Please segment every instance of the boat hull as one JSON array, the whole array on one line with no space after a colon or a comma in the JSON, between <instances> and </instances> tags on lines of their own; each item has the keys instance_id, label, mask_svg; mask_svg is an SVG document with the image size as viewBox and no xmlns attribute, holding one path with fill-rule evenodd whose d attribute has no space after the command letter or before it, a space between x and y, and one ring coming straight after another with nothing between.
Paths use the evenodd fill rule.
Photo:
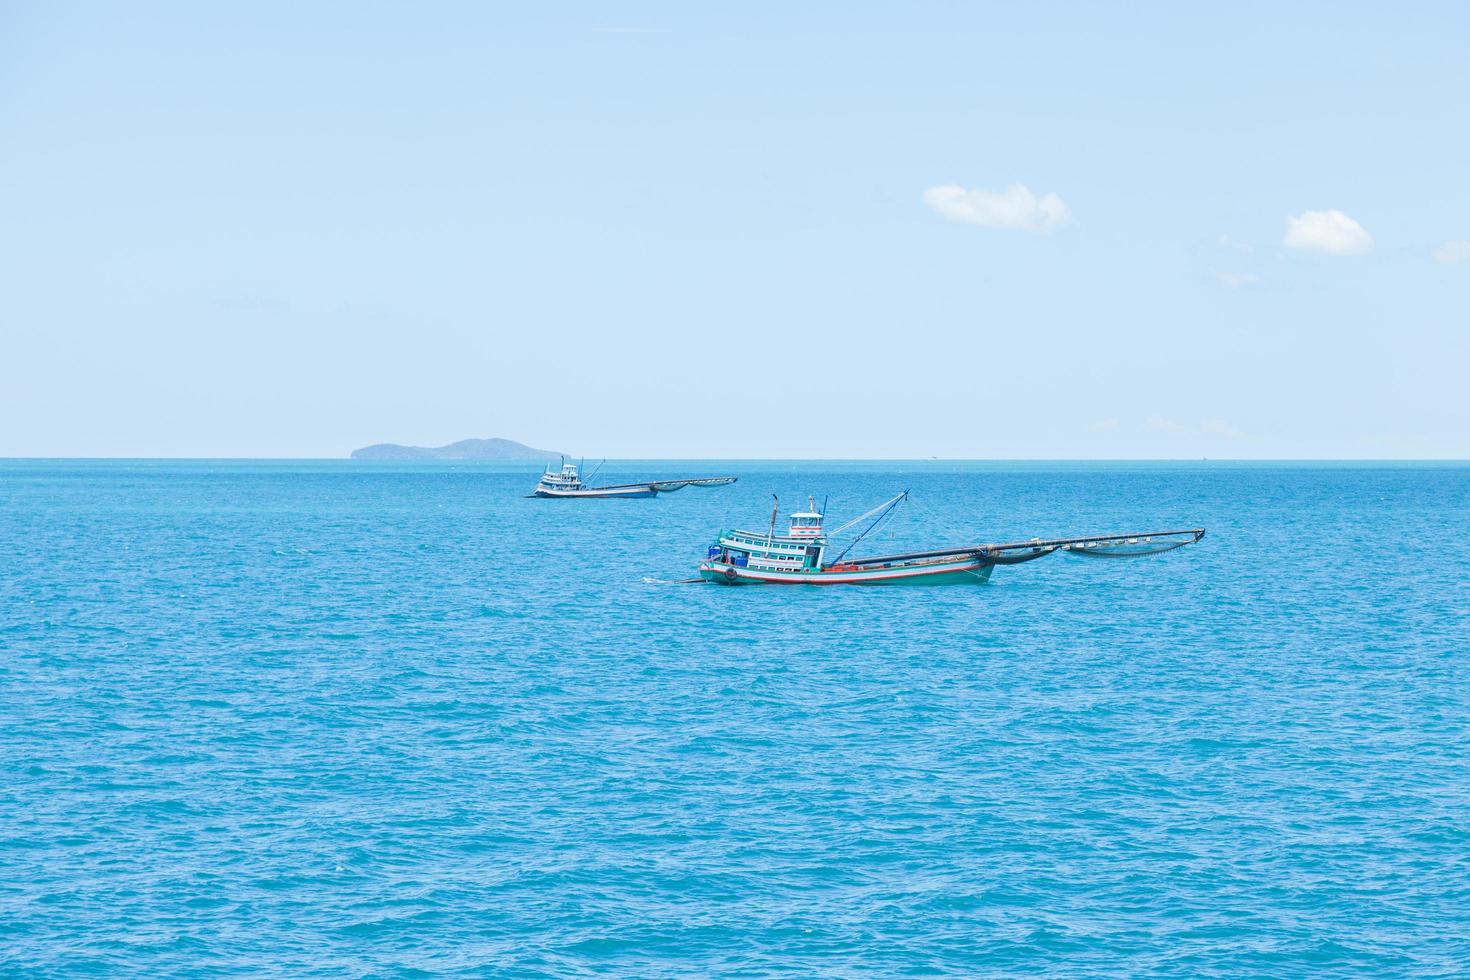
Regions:
<instances>
[{"instance_id":1,"label":"boat hull","mask_svg":"<svg viewBox=\"0 0 1470 980\"><path fill-rule=\"evenodd\" d=\"M656 496L658 492L650 485L638 485L627 487L599 488L589 488L574 490L564 490L539 488L528 496L548 498L644 498Z\"/></svg>"},{"instance_id":2,"label":"boat hull","mask_svg":"<svg viewBox=\"0 0 1470 980\"><path fill-rule=\"evenodd\" d=\"M704 562L699 571L701 579L725 585L758 585L763 584L809 586L832 585L893 585L926 586L965 584L979 584L987 582L994 567L990 563L967 559L962 561L916 563L889 567L782 571L757 570L730 565L722 562Z\"/></svg>"}]
</instances>

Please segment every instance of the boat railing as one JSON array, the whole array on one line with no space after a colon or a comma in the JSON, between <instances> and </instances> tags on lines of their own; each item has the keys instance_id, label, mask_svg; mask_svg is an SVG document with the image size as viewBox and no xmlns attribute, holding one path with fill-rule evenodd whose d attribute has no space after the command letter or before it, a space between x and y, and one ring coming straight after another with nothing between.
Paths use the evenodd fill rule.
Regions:
<instances>
[{"instance_id":1,"label":"boat railing","mask_svg":"<svg viewBox=\"0 0 1470 980\"><path fill-rule=\"evenodd\" d=\"M787 536L781 536L769 537L765 534L735 530L726 532L721 535L722 540L749 546L761 548L791 548L803 551L811 545L821 543L817 538L794 540Z\"/></svg>"}]
</instances>

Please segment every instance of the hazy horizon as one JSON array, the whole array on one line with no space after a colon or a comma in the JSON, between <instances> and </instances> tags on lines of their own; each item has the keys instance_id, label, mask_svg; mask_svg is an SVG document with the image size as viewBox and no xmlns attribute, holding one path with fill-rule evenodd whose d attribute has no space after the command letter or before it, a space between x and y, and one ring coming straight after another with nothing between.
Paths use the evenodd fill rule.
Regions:
<instances>
[{"instance_id":1,"label":"hazy horizon","mask_svg":"<svg viewBox=\"0 0 1470 980\"><path fill-rule=\"evenodd\" d=\"M634 463L876 463L1083 464L1093 463L1146 464L1226 463L1231 464L1342 464L1351 466L1381 464L1470 465L1470 458L1444 457L1380 457L1376 458L1286 457L1273 458L1247 457L945 457L938 456L844 457L803 456L759 457L709 456L632 456L620 457L567 453L567 460L615 464ZM546 461L534 459L439 459L355 460L346 456L0 456L1 462L339 462L365 466L441 466L542 467Z\"/></svg>"}]
</instances>

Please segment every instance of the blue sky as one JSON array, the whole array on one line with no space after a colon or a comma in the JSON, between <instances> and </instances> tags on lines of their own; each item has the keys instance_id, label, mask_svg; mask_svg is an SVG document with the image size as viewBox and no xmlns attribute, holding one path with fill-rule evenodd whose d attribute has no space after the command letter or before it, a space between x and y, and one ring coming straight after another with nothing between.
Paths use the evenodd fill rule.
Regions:
<instances>
[{"instance_id":1,"label":"blue sky","mask_svg":"<svg viewBox=\"0 0 1470 980\"><path fill-rule=\"evenodd\" d=\"M377 440L430 444L493 434L588 456L1141 458L1470 458L1470 5L1328 4L1136 5L1068 4L738 5L717 11L686 4L90 5L7 3L0 22L0 455L337 456Z\"/></svg>"}]
</instances>

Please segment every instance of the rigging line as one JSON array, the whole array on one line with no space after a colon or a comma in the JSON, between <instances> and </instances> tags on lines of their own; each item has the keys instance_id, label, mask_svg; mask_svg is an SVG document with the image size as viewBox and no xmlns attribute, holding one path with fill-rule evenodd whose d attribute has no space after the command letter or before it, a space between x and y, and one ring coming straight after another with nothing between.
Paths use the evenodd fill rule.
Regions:
<instances>
[{"instance_id":1,"label":"rigging line","mask_svg":"<svg viewBox=\"0 0 1470 980\"><path fill-rule=\"evenodd\" d=\"M886 507L871 524L860 533L830 564L838 564L846 554L870 532L876 528L896 507L900 502L908 496L908 489L882 506Z\"/></svg>"},{"instance_id":2,"label":"rigging line","mask_svg":"<svg viewBox=\"0 0 1470 980\"><path fill-rule=\"evenodd\" d=\"M851 520L834 530L828 532L829 536L834 536L845 531L882 510L898 502L908 494L907 490L891 499L887 500L868 511Z\"/></svg>"},{"instance_id":3,"label":"rigging line","mask_svg":"<svg viewBox=\"0 0 1470 980\"><path fill-rule=\"evenodd\" d=\"M925 503L922 494L920 498L910 498L910 506L915 512L919 520L927 524L931 524L954 540L970 540L975 537L952 520L944 516L937 508Z\"/></svg>"}]
</instances>

